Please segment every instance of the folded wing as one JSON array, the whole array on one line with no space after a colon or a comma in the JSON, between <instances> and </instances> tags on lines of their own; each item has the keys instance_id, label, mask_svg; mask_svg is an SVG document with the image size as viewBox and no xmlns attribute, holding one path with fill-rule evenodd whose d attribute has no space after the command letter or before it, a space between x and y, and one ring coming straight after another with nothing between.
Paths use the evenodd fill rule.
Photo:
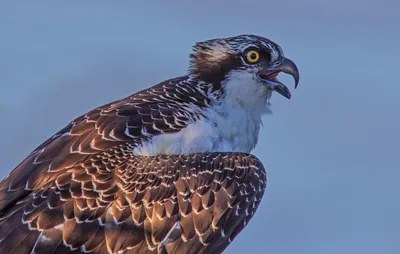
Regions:
<instances>
[{"instance_id":1,"label":"folded wing","mask_svg":"<svg viewBox=\"0 0 400 254\"><path fill-rule=\"evenodd\" d=\"M54 179L44 183L40 188L33 190L12 206L2 211L0 222L0 253L61 253L69 251L103 253L120 253L125 250L129 253L220 253L248 223L256 210L263 195L266 183L265 171L260 163L254 156L242 153L205 153L174 156L140 157L126 156L130 148L126 148L102 153L67 170Z\"/></svg>"},{"instance_id":2,"label":"folded wing","mask_svg":"<svg viewBox=\"0 0 400 254\"><path fill-rule=\"evenodd\" d=\"M207 86L200 88L185 77L170 80L121 100L99 107L76 119L38 147L9 174L0 184L0 253L61 253L70 252L114 253L126 251L126 253L174 253L221 252L249 221L258 206L264 191L266 180L265 172L260 162L253 156L241 153L208 153L173 156L142 157L133 155L133 149L155 135L177 132L200 117L198 109L207 107L209 102L206 95Z\"/></svg>"}]
</instances>

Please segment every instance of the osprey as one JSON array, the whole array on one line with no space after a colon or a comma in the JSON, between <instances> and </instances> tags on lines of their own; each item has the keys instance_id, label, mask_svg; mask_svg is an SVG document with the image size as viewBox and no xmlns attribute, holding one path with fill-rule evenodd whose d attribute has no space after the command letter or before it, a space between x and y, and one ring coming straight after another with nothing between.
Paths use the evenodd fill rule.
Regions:
<instances>
[{"instance_id":1,"label":"osprey","mask_svg":"<svg viewBox=\"0 0 400 254\"><path fill-rule=\"evenodd\" d=\"M257 143L262 116L268 106L271 94L275 91L287 98L291 97L289 89L275 78L281 71L294 76L296 87L300 78L296 65L284 56L280 46L268 39L253 35L241 35L235 37L215 39L197 43L190 57L190 66L187 75L167 80L123 99L99 107L77 118L39 146L20 163L0 184L0 253L177 253L221 253L247 224L254 214L262 198L266 185L266 172L261 162L250 153Z\"/></svg>"}]
</instances>

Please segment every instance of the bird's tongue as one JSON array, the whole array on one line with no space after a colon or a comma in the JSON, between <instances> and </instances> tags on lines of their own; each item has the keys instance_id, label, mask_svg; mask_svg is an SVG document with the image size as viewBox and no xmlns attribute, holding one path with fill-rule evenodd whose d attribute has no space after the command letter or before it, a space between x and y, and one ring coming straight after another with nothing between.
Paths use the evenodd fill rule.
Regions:
<instances>
[{"instance_id":1,"label":"bird's tongue","mask_svg":"<svg viewBox=\"0 0 400 254\"><path fill-rule=\"evenodd\" d=\"M269 80L275 82L280 82L277 79L277 75L281 72L279 71L272 71L264 72L264 71L259 74L260 78L267 80Z\"/></svg>"}]
</instances>

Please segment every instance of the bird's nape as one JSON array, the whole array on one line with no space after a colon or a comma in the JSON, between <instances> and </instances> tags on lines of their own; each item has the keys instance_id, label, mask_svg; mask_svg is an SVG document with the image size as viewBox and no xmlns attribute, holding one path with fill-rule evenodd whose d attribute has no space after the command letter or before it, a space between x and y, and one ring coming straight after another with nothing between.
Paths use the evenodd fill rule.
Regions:
<instances>
[{"instance_id":1,"label":"bird's nape","mask_svg":"<svg viewBox=\"0 0 400 254\"><path fill-rule=\"evenodd\" d=\"M221 84L231 76L233 72L246 74L245 73L251 74L248 79L259 80L258 84L249 80L246 84L254 83L254 85L264 84L267 89L278 93L289 99L291 98L291 94L288 88L276 79L277 75L282 72L292 75L295 81L295 89L299 82L299 72L295 63L284 56L283 51L279 45L269 39L253 35L240 35L234 37L214 39L196 43L194 47L194 51L191 55L191 63L189 73L195 75L204 80L217 84ZM251 86L243 86L244 89Z\"/></svg>"}]
</instances>

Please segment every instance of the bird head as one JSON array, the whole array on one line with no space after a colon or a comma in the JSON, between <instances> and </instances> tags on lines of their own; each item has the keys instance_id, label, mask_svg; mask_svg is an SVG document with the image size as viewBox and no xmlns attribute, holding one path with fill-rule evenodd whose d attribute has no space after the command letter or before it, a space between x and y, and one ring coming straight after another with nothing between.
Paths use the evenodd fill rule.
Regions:
<instances>
[{"instance_id":1,"label":"bird head","mask_svg":"<svg viewBox=\"0 0 400 254\"><path fill-rule=\"evenodd\" d=\"M282 72L289 74L294 78L296 88L299 82L299 72L297 67L294 62L289 59L284 57L283 51L279 45L269 39L253 35L241 35L233 37L214 39L196 43L193 53L191 55L191 62L189 72L205 81L213 84L217 89L221 88L224 92L245 100L254 101L255 97L268 99L274 91L289 99L291 98L291 94L288 88L282 83L278 81L277 75Z\"/></svg>"}]
</instances>

